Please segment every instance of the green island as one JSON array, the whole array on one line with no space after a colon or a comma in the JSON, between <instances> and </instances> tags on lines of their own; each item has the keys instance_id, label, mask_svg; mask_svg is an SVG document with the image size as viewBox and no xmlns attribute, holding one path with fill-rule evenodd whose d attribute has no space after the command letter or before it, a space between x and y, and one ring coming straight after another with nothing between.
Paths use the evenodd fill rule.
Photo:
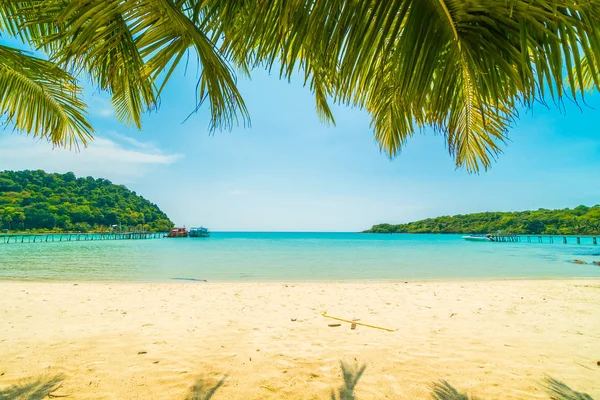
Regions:
<instances>
[{"instance_id":1,"label":"green island","mask_svg":"<svg viewBox=\"0 0 600 400\"><path fill-rule=\"evenodd\" d=\"M572 209L551 210L547 209L540 209L536 211L504 212L487 212L431 218L403 224L378 224L363 233L446 233L450 234L489 233L501 232L507 234L573 235L595 235L600 234L600 205L589 207L581 205Z\"/></svg>"},{"instance_id":2,"label":"green island","mask_svg":"<svg viewBox=\"0 0 600 400\"><path fill-rule=\"evenodd\" d=\"M167 231L174 225L163 211L157 206L122 185L117 185L105 179L92 177L78 178L71 172L63 174L47 173L41 170L26 171L0 171L0 227L3 231L50 232L102 232L114 229L144 231L148 232Z\"/></svg>"}]
</instances>

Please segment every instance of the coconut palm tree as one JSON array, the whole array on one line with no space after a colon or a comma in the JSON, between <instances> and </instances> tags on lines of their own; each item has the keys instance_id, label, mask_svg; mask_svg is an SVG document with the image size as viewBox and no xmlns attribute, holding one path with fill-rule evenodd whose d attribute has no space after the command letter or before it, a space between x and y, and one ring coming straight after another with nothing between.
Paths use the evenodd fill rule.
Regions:
<instances>
[{"instance_id":1,"label":"coconut palm tree","mask_svg":"<svg viewBox=\"0 0 600 400\"><path fill-rule=\"evenodd\" d=\"M384 152L393 158L414 133L428 126L444 137L447 148L458 165L473 171L489 167L501 149L520 107L530 108L537 102L562 104L564 100L582 100L585 89L600 87L600 0L221 0L90 0L82 3L63 0L5 1L0 12L4 32L22 37L47 53L53 63L77 76L88 75L98 87L113 94L113 104L121 121L140 126L140 114L156 106L161 90L189 51L198 58L202 73L198 83L198 107L208 97L214 127L229 127L239 120L247 121L248 113L235 85L234 68L247 73L256 68L278 69L280 77L290 79L299 72L315 95L317 111L324 121L334 122L330 101L364 109L370 114L375 137ZM36 120L27 106L17 121Z\"/></svg>"}]
</instances>

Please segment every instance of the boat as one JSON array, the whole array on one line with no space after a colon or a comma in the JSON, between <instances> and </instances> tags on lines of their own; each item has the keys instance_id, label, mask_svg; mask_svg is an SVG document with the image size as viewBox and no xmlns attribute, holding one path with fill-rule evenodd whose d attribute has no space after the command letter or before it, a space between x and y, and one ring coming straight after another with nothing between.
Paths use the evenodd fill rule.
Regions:
<instances>
[{"instance_id":1,"label":"boat","mask_svg":"<svg viewBox=\"0 0 600 400\"><path fill-rule=\"evenodd\" d=\"M494 242L494 240L492 236L488 234L486 235L476 235L472 234L470 235L461 237L465 240L470 241L489 242Z\"/></svg>"},{"instance_id":2,"label":"boat","mask_svg":"<svg viewBox=\"0 0 600 400\"><path fill-rule=\"evenodd\" d=\"M166 237L170 238L187 237L188 237L189 233L186 228L173 228L167 235Z\"/></svg>"},{"instance_id":3,"label":"boat","mask_svg":"<svg viewBox=\"0 0 600 400\"><path fill-rule=\"evenodd\" d=\"M207 228L201 227L192 227L189 232L189 237L209 237L210 233Z\"/></svg>"}]
</instances>

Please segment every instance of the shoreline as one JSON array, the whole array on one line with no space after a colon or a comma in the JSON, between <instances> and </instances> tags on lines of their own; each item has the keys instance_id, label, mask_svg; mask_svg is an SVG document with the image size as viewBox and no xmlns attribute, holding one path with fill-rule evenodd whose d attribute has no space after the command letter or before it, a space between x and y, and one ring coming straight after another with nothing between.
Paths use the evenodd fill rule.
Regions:
<instances>
[{"instance_id":1,"label":"shoreline","mask_svg":"<svg viewBox=\"0 0 600 400\"><path fill-rule=\"evenodd\" d=\"M546 280L431 281L365 282L224 282L186 282L146 283L140 282L0 281L0 318L3 334L0 338L0 390L25 378L63 374L65 379L56 394L81 399L115 398L132 399L183 399L197 377L203 376L209 386L225 375L229 376L213 399L329 398L331 390L341 386L340 361L368 365L357 387L357 399L402 398L429 398L432 383L444 379L458 389L483 399L549 399L542 382L546 374L596 398L600 393L598 386L600 350L600 279ZM395 330L391 332L360 326L353 330L343 321L339 327L328 327L334 320L323 317L322 313Z\"/></svg>"},{"instance_id":2,"label":"shoreline","mask_svg":"<svg viewBox=\"0 0 600 400\"><path fill-rule=\"evenodd\" d=\"M444 278L418 279L360 279L334 280L241 280L237 281L231 280L205 280L201 278L171 278L165 281L161 280L154 281L134 280L127 281L123 280L83 280L45 279L0 278L0 285L7 283L21 282L26 283L62 283L67 284L71 283L84 284L163 284L218 285L236 284L253 285L286 285L350 284L371 284L375 285L417 283L484 283L507 282L533 282L540 281L544 282L548 281L552 282L595 281L600 282L600 276L574 276L570 277L558 276L547 276L545 277L499 277L495 278L485 277L480 278L476 277L460 278L462 277Z\"/></svg>"}]
</instances>

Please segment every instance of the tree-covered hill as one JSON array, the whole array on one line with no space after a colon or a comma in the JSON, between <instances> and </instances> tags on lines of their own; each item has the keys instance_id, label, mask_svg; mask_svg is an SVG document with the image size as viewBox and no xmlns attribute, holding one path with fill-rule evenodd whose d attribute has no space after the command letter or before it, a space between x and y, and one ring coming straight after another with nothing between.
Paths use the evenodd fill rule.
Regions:
<instances>
[{"instance_id":1,"label":"tree-covered hill","mask_svg":"<svg viewBox=\"0 0 600 400\"><path fill-rule=\"evenodd\" d=\"M396 225L386 224L375 225L364 233L495 233L499 231L512 234L558 234L571 235L578 234L583 235L600 234L600 204L592 207L580 206L573 209L552 210L542 209L535 211L509 212L489 212L432 218L409 223Z\"/></svg>"},{"instance_id":2,"label":"tree-covered hill","mask_svg":"<svg viewBox=\"0 0 600 400\"><path fill-rule=\"evenodd\" d=\"M143 229L147 231L168 231L173 225L167 215L152 203L121 185L116 185L105 179L95 179L91 177L78 178L71 172L65 174L47 173L41 170L33 171L0 171L0 229L20 230L91 231L104 231L115 224L124 229Z\"/></svg>"}]
</instances>

